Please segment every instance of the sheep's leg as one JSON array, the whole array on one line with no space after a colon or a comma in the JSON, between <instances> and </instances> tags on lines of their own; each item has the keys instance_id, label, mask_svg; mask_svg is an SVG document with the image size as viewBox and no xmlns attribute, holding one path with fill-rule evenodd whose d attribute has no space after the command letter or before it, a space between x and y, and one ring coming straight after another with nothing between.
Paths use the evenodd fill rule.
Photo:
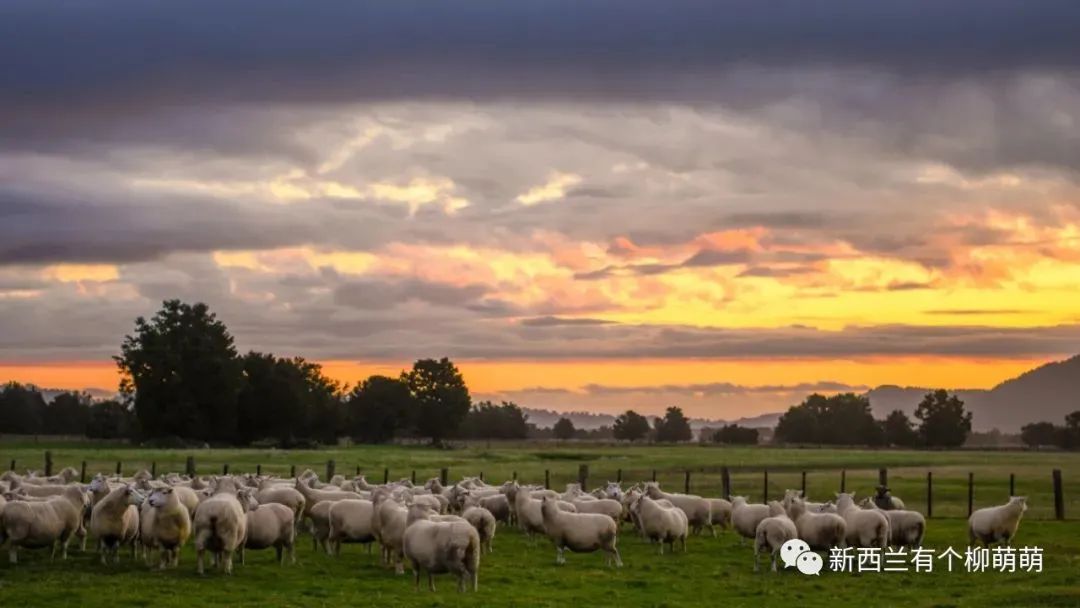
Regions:
<instances>
[{"instance_id":1,"label":"sheep's leg","mask_svg":"<svg viewBox=\"0 0 1080 608\"><path fill-rule=\"evenodd\" d=\"M760 571L759 560L760 551L758 547L755 547L754 554L754 572L756 573Z\"/></svg>"},{"instance_id":2,"label":"sheep's leg","mask_svg":"<svg viewBox=\"0 0 1080 608\"><path fill-rule=\"evenodd\" d=\"M13 543L9 548L9 562L13 565L18 563L17 550L17 546Z\"/></svg>"},{"instance_id":3,"label":"sheep's leg","mask_svg":"<svg viewBox=\"0 0 1080 608\"><path fill-rule=\"evenodd\" d=\"M197 547L197 571L199 575L204 575L204 559L205 549L201 547Z\"/></svg>"},{"instance_id":4,"label":"sheep's leg","mask_svg":"<svg viewBox=\"0 0 1080 608\"><path fill-rule=\"evenodd\" d=\"M419 592L420 576L420 570L419 565L414 559L412 562L412 566L414 574L414 588L416 592Z\"/></svg>"},{"instance_id":5,"label":"sheep's leg","mask_svg":"<svg viewBox=\"0 0 1080 608\"><path fill-rule=\"evenodd\" d=\"M777 562L778 551L774 551L772 557L772 572L776 573L778 571Z\"/></svg>"},{"instance_id":6,"label":"sheep's leg","mask_svg":"<svg viewBox=\"0 0 1080 608\"><path fill-rule=\"evenodd\" d=\"M246 552L245 547L242 545L239 547L240 561L242 565L246 565Z\"/></svg>"},{"instance_id":7,"label":"sheep's leg","mask_svg":"<svg viewBox=\"0 0 1080 608\"><path fill-rule=\"evenodd\" d=\"M288 546L288 551L291 564L294 565L296 564L295 547L295 542L290 542Z\"/></svg>"},{"instance_id":8,"label":"sheep's leg","mask_svg":"<svg viewBox=\"0 0 1080 608\"><path fill-rule=\"evenodd\" d=\"M616 568L622 568L623 564L620 553L614 542L613 541L611 549L614 555L614 563Z\"/></svg>"},{"instance_id":9,"label":"sheep's leg","mask_svg":"<svg viewBox=\"0 0 1080 608\"><path fill-rule=\"evenodd\" d=\"M275 546L276 558L280 566L284 566L284 553L280 544Z\"/></svg>"},{"instance_id":10,"label":"sheep's leg","mask_svg":"<svg viewBox=\"0 0 1080 608\"><path fill-rule=\"evenodd\" d=\"M560 546L557 549L557 557L556 562L559 566L565 564L564 548Z\"/></svg>"},{"instance_id":11,"label":"sheep's leg","mask_svg":"<svg viewBox=\"0 0 1080 608\"><path fill-rule=\"evenodd\" d=\"M224 568L225 574L230 575L233 573L233 551L229 550L224 552Z\"/></svg>"},{"instance_id":12,"label":"sheep's leg","mask_svg":"<svg viewBox=\"0 0 1080 608\"><path fill-rule=\"evenodd\" d=\"M428 583L429 589L432 593L436 591L434 580L433 573L429 570L427 573Z\"/></svg>"}]
</instances>

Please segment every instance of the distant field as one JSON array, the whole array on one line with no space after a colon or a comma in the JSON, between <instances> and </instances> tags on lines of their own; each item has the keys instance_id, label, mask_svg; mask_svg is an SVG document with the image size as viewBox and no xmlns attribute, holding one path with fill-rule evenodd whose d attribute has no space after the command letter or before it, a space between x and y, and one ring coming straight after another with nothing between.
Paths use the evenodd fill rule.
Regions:
<instances>
[{"instance_id":1,"label":"distant field","mask_svg":"<svg viewBox=\"0 0 1080 608\"><path fill-rule=\"evenodd\" d=\"M1029 494L1032 507L1021 526L1016 545L1041 546L1045 552L1043 573L979 573L956 572L910 573L825 574L811 578L794 572L753 574L751 550L729 531L716 538L691 537L688 554L659 556L625 527L619 542L626 567L617 571L604 568L601 555L570 555L564 568L554 565L554 551L545 540L531 547L518 531L499 528L494 554L482 558L479 595L458 595L450 577L438 577L439 592L413 592L410 574L400 578L381 568L360 546L346 546L340 559L315 553L306 534L299 540L298 566L278 568L270 552L253 552L230 580L215 573L201 579L195 574L193 551L185 549L180 569L160 574L125 556L119 567L101 567L93 556L75 553L67 563L51 563L42 551L23 552L24 562L13 568L0 558L0 594L4 605L163 606L231 605L236 606L464 606L483 605L534 606L772 606L820 607L885 605L901 606L1080 606L1080 467L1080 455L1018 452L938 452L866 450L503 444L448 450L424 448L369 446L313 451L201 450L177 451L23 441L0 443L0 468L16 458L18 467L41 467L45 448L52 451L55 469L87 461L89 471L112 471L120 460L127 475L156 462L158 472L183 469L187 455L195 455L200 473L220 472L226 462L232 472L252 471L261 464L264 472L287 474L292 465L324 471L327 459L335 459L338 472L354 473L357 466L378 482L388 467L391 478L435 476L444 465L452 478L483 473L487 480L500 481L516 474L524 481L542 483L546 469L557 488L576 477L579 464L588 464L593 480L615 479L619 469L627 482L657 477L667 488L681 489L686 469L691 471L692 492L719 494L721 465L731 467L734 490L761 499L763 467L769 469L770 496L801 483L801 471L807 471L809 494L824 498L839 487L839 470L846 469L848 487L860 493L871 491L880 466L889 467L890 484L913 508L924 510L926 470L935 472L935 517L929 523L926 546L941 550L950 545L962 553L967 541L964 524L967 472L976 473L976 507L1004 501L1009 473L1016 473L1018 492ZM1053 521L1050 469L1063 470L1069 522Z\"/></svg>"},{"instance_id":2,"label":"distant field","mask_svg":"<svg viewBox=\"0 0 1080 608\"><path fill-rule=\"evenodd\" d=\"M200 474L220 473L226 462L233 473L254 472L260 464L263 472L286 476L294 464L298 471L309 467L323 475L328 460L335 460L337 472L351 476L359 468L371 481L381 482L386 468L391 480L411 476L414 470L418 480L438 476L441 468L447 466L451 480L482 473L488 481L503 481L515 474L524 482L543 484L548 470L552 487L560 489L577 478L580 464L588 465L592 483L616 479L620 471L625 482L645 481L655 475L665 488L682 491L686 471L691 471L691 492L718 496L721 492L720 467L730 468L733 492L758 500L762 499L765 469L769 471L769 496L778 496L784 489L801 487L801 471L807 471L807 493L814 498L828 498L839 489L841 470L846 470L846 487L860 495L870 492L877 482L879 467L888 467L889 485L910 507L925 511L927 471L933 472L933 516L958 517L967 515L967 473L975 473L975 507L1001 503L1008 495L1010 473L1015 475L1017 493L1029 496L1029 519L1050 519L1054 517L1051 472L1055 467L1063 472L1066 517L1080 519L1080 453L1011 451L943 451L780 448L766 447L660 446L489 442L456 449L434 449L426 447L368 446L302 451L229 449L219 450L158 450L80 443L44 443L0 440L0 469L6 469L14 458L18 470L43 467L45 449L52 452L55 470L69 465L78 469L85 459L89 473L114 471L118 461L127 475L156 463L156 472L183 471L187 456L194 456Z\"/></svg>"}]
</instances>

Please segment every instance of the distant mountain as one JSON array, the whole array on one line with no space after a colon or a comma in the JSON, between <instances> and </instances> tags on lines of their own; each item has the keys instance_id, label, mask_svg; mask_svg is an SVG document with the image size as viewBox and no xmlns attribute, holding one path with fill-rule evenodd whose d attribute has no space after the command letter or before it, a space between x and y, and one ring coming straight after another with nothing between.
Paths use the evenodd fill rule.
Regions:
<instances>
[{"instance_id":1,"label":"distant mountain","mask_svg":"<svg viewBox=\"0 0 1080 608\"><path fill-rule=\"evenodd\" d=\"M1066 414L1080 409L1080 354L1067 360L1045 364L987 390L954 390L973 414L973 428L981 432L995 428L1007 432L1015 432L1026 423L1044 421L1062 424ZM875 416L882 417L897 408L911 415L924 396L931 388L883 386L871 390L868 394Z\"/></svg>"}]
</instances>

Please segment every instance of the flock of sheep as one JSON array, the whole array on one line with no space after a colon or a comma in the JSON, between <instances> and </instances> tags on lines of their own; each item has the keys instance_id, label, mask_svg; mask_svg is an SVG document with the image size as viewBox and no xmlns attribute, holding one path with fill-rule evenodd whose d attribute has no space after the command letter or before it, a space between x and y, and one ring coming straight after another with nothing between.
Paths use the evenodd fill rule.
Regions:
<instances>
[{"instance_id":1,"label":"flock of sheep","mask_svg":"<svg viewBox=\"0 0 1080 608\"><path fill-rule=\"evenodd\" d=\"M66 559L69 541L76 537L85 551L88 534L95 538L102 563L117 562L124 546L150 563L155 550L160 569L178 566L180 549L190 540L196 551L198 573L204 573L206 552L210 552L215 565L231 575L235 553L243 564L245 550L276 549L278 562L295 561L296 532L306 524L315 545L331 555L339 555L342 543L379 544L382 563L403 575L406 561L411 565L417 589L424 572L433 591L433 574L450 573L457 578L459 591L477 588L480 554L491 552L497 524L517 527L531 539L546 537L555 545L559 565L565 562L564 552L603 552L607 565L622 566L617 540L621 526L632 526L642 538L664 550L685 550L688 535L730 527L744 539L753 540L755 572L762 553L771 553L774 572L780 547L789 540L802 539L814 550L847 547L921 547L926 528L925 518L880 486L876 495L856 505L853 494L838 493L834 502L810 502L798 491L788 489L781 500L756 505L737 495L729 500L663 492L655 481L624 489L615 481L586 494L579 484L568 484L565 493L510 481L495 486L470 477L446 488L437 477L418 487L407 480L377 486L358 476L350 481L339 475L324 483L309 469L294 480L252 475L191 478L170 474L154 480L145 470L129 478L97 476L88 484L77 483L78 472L69 468L52 477L6 473L0 476L0 546L8 543L10 563L16 564L19 549L48 547ZM1013 497L1005 505L976 510L969 519L969 541L987 544L1012 541L1026 506L1025 497Z\"/></svg>"}]
</instances>

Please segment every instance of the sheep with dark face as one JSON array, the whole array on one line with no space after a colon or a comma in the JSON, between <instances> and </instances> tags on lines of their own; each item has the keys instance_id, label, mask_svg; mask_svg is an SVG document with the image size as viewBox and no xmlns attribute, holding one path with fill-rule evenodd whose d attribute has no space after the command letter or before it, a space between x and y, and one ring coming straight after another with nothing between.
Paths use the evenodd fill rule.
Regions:
<instances>
[{"instance_id":1,"label":"sheep with dark face","mask_svg":"<svg viewBox=\"0 0 1080 608\"><path fill-rule=\"evenodd\" d=\"M875 489L875 494L872 500L878 508L884 511L893 510L902 510L906 508L904 502L899 498L891 495L890 489L886 486L882 485L878 485Z\"/></svg>"}]
</instances>

